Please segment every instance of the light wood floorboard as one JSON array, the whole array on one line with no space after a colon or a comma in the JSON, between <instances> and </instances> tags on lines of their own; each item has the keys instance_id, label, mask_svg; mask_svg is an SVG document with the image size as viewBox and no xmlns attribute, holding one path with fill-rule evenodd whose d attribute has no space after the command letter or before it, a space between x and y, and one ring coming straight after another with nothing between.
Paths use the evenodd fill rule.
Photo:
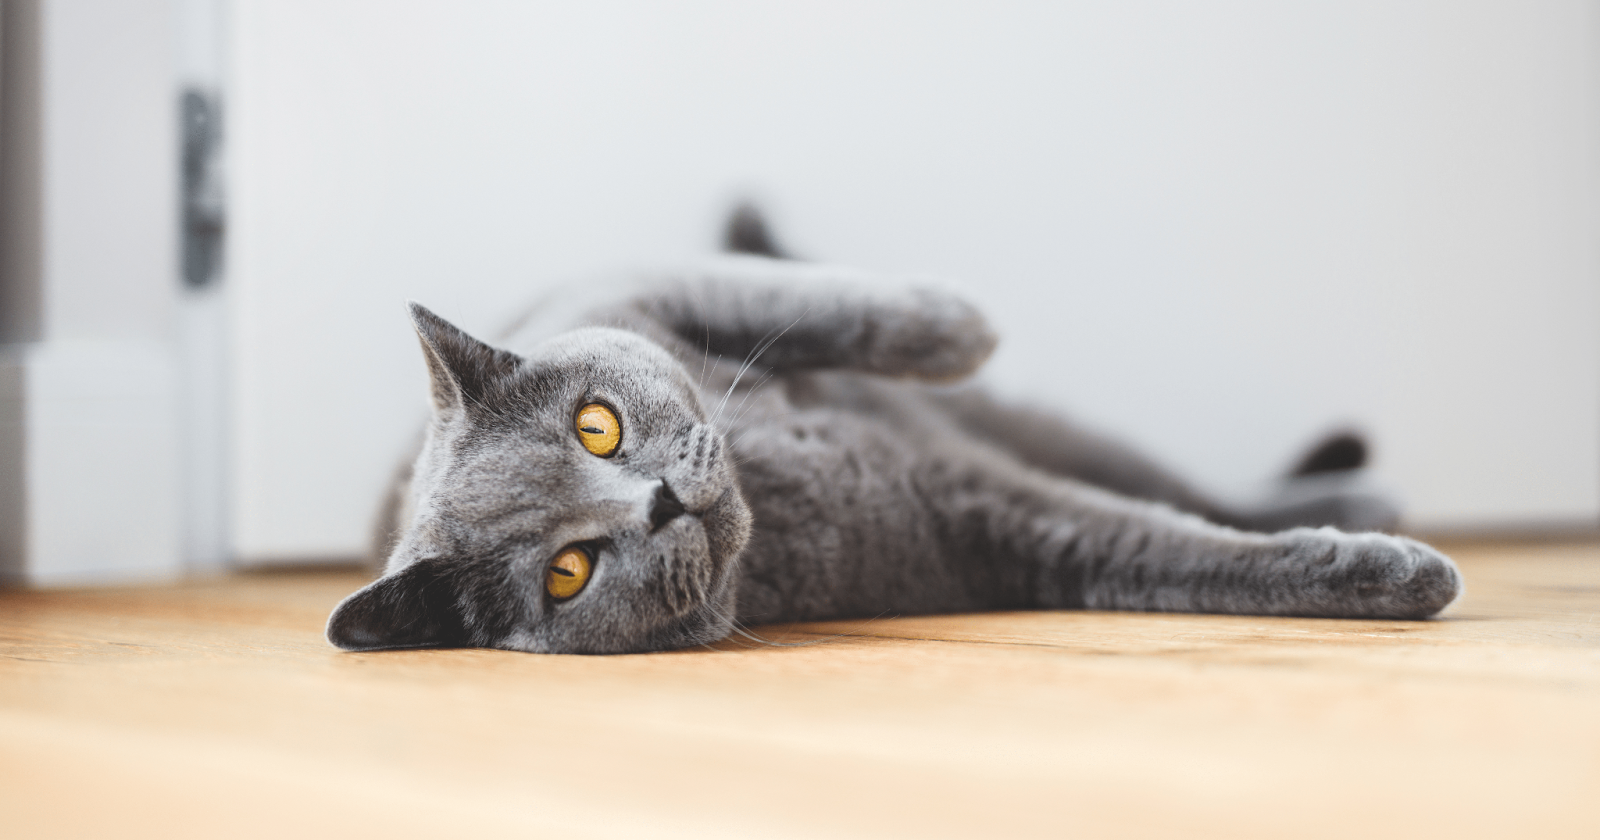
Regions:
<instances>
[{"instance_id":1,"label":"light wood floorboard","mask_svg":"<svg viewBox=\"0 0 1600 840\"><path fill-rule=\"evenodd\" d=\"M1600 837L1600 545L1528 543L1446 545L1466 572L1469 594L1440 621L1412 622L1058 612L919 617L760 630L768 638L795 642L845 634L807 647L768 647L728 641L711 650L600 658L451 650L350 654L329 649L320 634L328 610L363 581L351 572L278 572L134 589L0 592L0 837L39 837L916 837Z\"/></svg>"}]
</instances>

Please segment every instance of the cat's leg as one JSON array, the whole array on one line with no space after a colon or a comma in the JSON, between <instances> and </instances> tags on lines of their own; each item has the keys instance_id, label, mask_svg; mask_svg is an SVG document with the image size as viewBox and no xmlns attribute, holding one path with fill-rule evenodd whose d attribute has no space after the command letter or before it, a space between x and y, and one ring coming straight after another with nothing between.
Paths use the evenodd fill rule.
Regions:
<instances>
[{"instance_id":1,"label":"cat's leg","mask_svg":"<svg viewBox=\"0 0 1600 840\"><path fill-rule=\"evenodd\" d=\"M1398 509L1389 499L1361 485L1355 471L1365 459L1365 445L1348 433L1333 436L1302 458L1302 464L1268 497L1250 505L1226 502L1196 488L1175 473L1116 439L1081 427L1053 412L1001 402L976 386L929 394L961 429L1003 449L1034 468L1081 481L1127 496L1162 502L1221 524L1256 531L1276 531L1299 526L1332 526L1347 530L1388 530L1398 522Z\"/></svg>"},{"instance_id":2,"label":"cat's leg","mask_svg":"<svg viewBox=\"0 0 1600 840\"><path fill-rule=\"evenodd\" d=\"M1372 487L1361 472L1352 470L1301 476L1292 475L1277 482L1268 495L1253 504L1239 507L1242 526L1255 530L1272 531L1307 525L1331 525L1349 531L1393 531L1400 523L1400 508L1392 497Z\"/></svg>"},{"instance_id":3,"label":"cat's leg","mask_svg":"<svg viewBox=\"0 0 1600 840\"><path fill-rule=\"evenodd\" d=\"M997 340L978 310L953 295L838 267L747 257L730 259L695 274L657 280L620 310L601 316L626 317L630 314L662 329L691 348L691 356L703 351L734 361L749 360L765 368L789 372L805 370L844 370L946 382L969 375L988 358Z\"/></svg>"},{"instance_id":4,"label":"cat's leg","mask_svg":"<svg viewBox=\"0 0 1600 840\"><path fill-rule=\"evenodd\" d=\"M1107 489L1125 496L1162 502L1219 523L1248 528L1243 516L1188 484L1176 474L1119 441L1081 427L1052 412L998 401L979 387L963 387L957 390L930 393L930 397L961 429L1004 450L1031 467Z\"/></svg>"},{"instance_id":5,"label":"cat's leg","mask_svg":"<svg viewBox=\"0 0 1600 840\"><path fill-rule=\"evenodd\" d=\"M1350 534L1330 528L1298 528L1271 534L1237 531L1158 504L1130 499L1004 463L974 463L963 466L949 462L927 463L919 473L922 497L932 502L947 532L944 536L972 587L992 585L996 605L1335 617L1420 618L1431 616L1452 602L1462 590L1461 574L1447 557L1417 541L1380 534Z\"/></svg>"}]
</instances>

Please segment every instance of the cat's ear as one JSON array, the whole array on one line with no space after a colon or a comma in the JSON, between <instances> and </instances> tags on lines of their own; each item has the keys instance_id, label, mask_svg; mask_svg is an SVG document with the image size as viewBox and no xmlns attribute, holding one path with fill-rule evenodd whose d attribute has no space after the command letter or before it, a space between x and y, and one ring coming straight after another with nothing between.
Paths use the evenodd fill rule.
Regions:
<instances>
[{"instance_id":1,"label":"cat's ear","mask_svg":"<svg viewBox=\"0 0 1600 840\"><path fill-rule=\"evenodd\" d=\"M459 591L442 560L423 560L396 574L379 579L349 596L334 609L327 624L326 637L335 646L348 650L455 646L467 643L459 602Z\"/></svg>"},{"instance_id":2,"label":"cat's ear","mask_svg":"<svg viewBox=\"0 0 1600 840\"><path fill-rule=\"evenodd\" d=\"M460 409L467 401L484 403L495 381L512 373L522 361L517 355L491 346L474 338L418 303L410 302L409 309L423 349L430 375L430 387L436 412L447 413Z\"/></svg>"}]
</instances>

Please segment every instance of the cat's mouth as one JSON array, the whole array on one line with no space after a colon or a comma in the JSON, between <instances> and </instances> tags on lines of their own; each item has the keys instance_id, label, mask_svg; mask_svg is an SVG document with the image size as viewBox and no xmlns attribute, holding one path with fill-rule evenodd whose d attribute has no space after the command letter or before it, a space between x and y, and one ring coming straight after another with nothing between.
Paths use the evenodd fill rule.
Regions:
<instances>
[{"instance_id":1,"label":"cat's mouth","mask_svg":"<svg viewBox=\"0 0 1600 840\"><path fill-rule=\"evenodd\" d=\"M737 485L730 482L704 510L695 514L704 529L709 549L717 568L731 566L745 547L749 539L751 527L751 514Z\"/></svg>"},{"instance_id":2,"label":"cat's mouth","mask_svg":"<svg viewBox=\"0 0 1600 840\"><path fill-rule=\"evenodd\" d=\"M735 493L735 487L731 485L726 487L712 500L697 510L690 510L689 513L697 518L703 518L709 513L723 506L731 494Z\"/></svg>"}]
</instances>

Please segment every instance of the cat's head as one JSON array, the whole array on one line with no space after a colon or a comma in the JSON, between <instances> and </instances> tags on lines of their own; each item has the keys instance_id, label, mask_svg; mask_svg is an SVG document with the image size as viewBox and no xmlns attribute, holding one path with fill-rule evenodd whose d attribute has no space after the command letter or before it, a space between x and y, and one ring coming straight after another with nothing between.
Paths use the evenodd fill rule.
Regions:
<instances>
[{"instance_id":1,"label":"cat's head","mask_svg":"<svg viewBox=\"0 0 1600 840\"><path fill-rule=\"evenodd\" d=\"M665 349L634 332L592 327L565 333L524 357L480 342L422 307L411 307L430 374L434 414L410 484L409 516L381 578L345 599L330 616L327 633L332 644L348 649L473 645L539 652L605 653L669 649L725 637L734 607L735 563L748 538L751 522L722 435L710 426L693 379Z\"/></svg>"}]
</instances>

